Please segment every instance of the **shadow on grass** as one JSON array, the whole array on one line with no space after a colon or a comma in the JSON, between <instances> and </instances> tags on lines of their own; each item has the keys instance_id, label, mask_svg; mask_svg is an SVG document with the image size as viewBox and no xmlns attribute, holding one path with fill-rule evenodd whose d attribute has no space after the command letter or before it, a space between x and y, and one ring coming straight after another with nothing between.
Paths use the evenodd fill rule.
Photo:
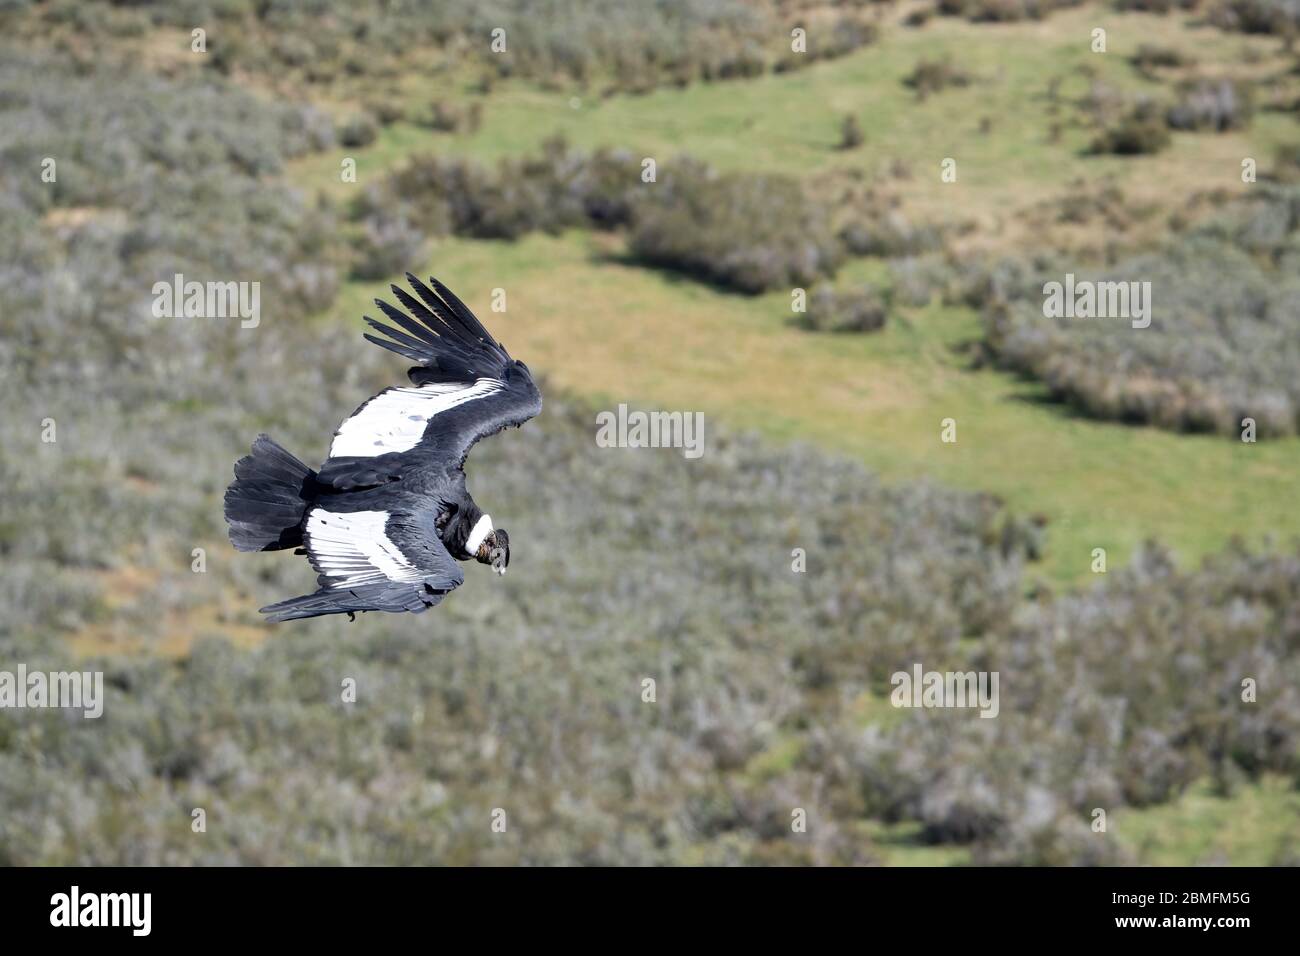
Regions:
<instances>
[{"instance_id":1,"label":"shadow on grass","mask_svg":"<svg viewBox=\"0 0 1300 956\"><path fill-rule=\"evenodd\" d=\"M678 268L663 263L646 261L625 250L615 251L604 249L597 249L590 252L589 261L598 265L615 265L646 270L655 273L673 288L691 286L702 287L717 293L744 299L754 299L772 290L749 291L720 281L706 273Z\"/></svg>"}]
</instances>

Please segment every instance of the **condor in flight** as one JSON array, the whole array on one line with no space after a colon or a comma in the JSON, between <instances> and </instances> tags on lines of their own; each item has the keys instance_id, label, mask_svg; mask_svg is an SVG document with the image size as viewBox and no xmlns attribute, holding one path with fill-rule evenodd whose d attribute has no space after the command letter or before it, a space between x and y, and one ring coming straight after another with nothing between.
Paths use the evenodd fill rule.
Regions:
<instances>
[{"instance_id":1,"label":"condor in flight","mask_svg":"<svg viewBox=\"0 0 1300 956\"><path fill-rule=\"evenodd\" d=\"M457 562L474 559L504 574L510 557L509 538L476 504L466 489L463 462L474 443L509 426L519 426L542 410L541 395L524 363L515 361L456 296L432 278L432 290L408 273L407 278L418 299L394 284L392 291L410 315L377 299L377 305L400 330L366 317L368 323L392 341L365 334L368 340L419 363L407 372L412 386L386 388L358 408L336 431L326 462L315 472L264 434L257 438L250 454L235 463L235 480L225 493L225 514L232 543L240 552L299 548L318 573L318 591L261 608L271 622L369 610L419 613L435 605L465 580Z\"/></svg>"}]
</instances>

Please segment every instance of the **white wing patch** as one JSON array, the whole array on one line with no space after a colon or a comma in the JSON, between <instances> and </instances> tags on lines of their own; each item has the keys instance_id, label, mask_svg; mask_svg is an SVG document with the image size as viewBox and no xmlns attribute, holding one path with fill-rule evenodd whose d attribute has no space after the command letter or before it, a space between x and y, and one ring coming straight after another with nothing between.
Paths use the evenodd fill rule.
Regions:
<instances>
[{"instance_id":1,"label":"white wing patch","mask_svg":"<svg viewBox=\"0 0 1300 956\"><path fill-rule=\"evenodd\" d=\"M382 511L365 511L342 513L332 513L315 507L307 518L306 539L320 573L330 578L329 588L347 588L386 581L421 581L425 574L416 569L384 532L389 513Z\"/></svg>"},{"instance_id":2,"label":"white wing patch","mask_svg":"<svg viewBox=\"0 0 1300 956\"><path fill-rule=\"evenodd\" d=\"M505 387L501 380L490 378L480 378L468 386L458 383L432 383L417 387L394 387L380 392L340 426L330 448L330 457L372 457L395 452L409 451L419 443L429 420L441 413L470 401L494 394Z\"/></svg>"}]
</instances>

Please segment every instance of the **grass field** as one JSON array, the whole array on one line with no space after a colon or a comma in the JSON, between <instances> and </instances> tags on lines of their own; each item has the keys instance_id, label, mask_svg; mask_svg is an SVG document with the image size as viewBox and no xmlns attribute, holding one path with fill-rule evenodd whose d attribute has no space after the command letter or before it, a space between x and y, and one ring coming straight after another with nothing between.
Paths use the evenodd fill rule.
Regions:
<instances>
[{"instance_id":1,"label":"grass field","mask_svg":"<svg viewBox=\"0 0 1300 956\"><path fill-rule=\"evenodd\" d=\"M1108 822L1108 830L1142 865L1151 866L1269 866L1294 861L1300 850L1300 833L1295 825L1300 816L1300 795L1285 778L1269 777L1229 797L1213 794L1207 785L1195 786L1178 800L1162 806L1117 811ZM966 865L971 857L964 848L950 845L927 845L921 841L917 824L884 825L873 821L863 825L863 833L870 837L887 865L916 866Z\"/></svg>"},{"instance_id":2,"label":"grass field","mask_svg":"<svg viewBox=\"0 0 1300 956\"><path fill-rule=\"evenodd\" d=\"M1249 444L1090 421L1046 401L1043 387L996 371L971 370L959 347L978 337L978 317L970 309L943 307L899 311L878 336L812 335L791 327L787 292L748 299L626 263L618 240L583 232L509 242L439 241L424 271L452 277L472 306L485 310L491 288L507 289L506 342L557 385L605 400L697 410L780 439L807 439L858 458L892 480L927 478L999 495L1020 513L1044 515L1050 522L1043 576L1060 585L1088 581L1093 548L1106 548L1111 569L1148 537L1164 541L1190 562L1238 535L1256 543L1271 535L1284 541L1300 532L1300 517L1291 506L1300 441ZM505 83L487 97L483 129L476 135L447 135L396 123L369 149L315 155L292 168L292 181L345 199L355 187L337 176L342 156L356 155L361 183L427 149L485 160L535 151L542 140L560 130L577 146L621 145L666 159L684 152L723 166L804 174L836 166L875 172L898 163L897 189L910 216L978 221L973 241L1023 252L1036 241L1020 220L1033 203L1070 194L1073 180L1118 182L1135 205L1151 201L1157 213L1179 212L1187 196L1213 189L1240 189L1240 157L1266 157L1296 129L1293 117L1263 111L1243 134L1176 134L1172 149L1146 158L1085 156L1088 133L1069 104L1087 90L1086 68L1111 85L1132 89L1151 87L1125 59L1141 43L1164 43L1195 57L1203 73L1233 68L1267 76L1282 69L1276 42L1197 27L1192 18L1123 14L1089 5L1037 22L984 26L943 18L916 30L888 24L879 43L846 58L790 74L600 100ZM918 99L901 81L920 58L950 58L976 77L974 84ZM383 284L350 284L332 317L355 325ZM836 150L839 120L848 111L859 115L868 139L859 151ZM873 281L885 273L878 261L856 260L841 276ZM940 184L937 163L950 154L958 159L958 183ZM1089 52L1090 30L1099 23L1108 29L1109 53ZM959 422L956 444L939 442L940 422L950 416ZM412 100L470 95L465 91L413 89ZM1053 113L1046 85L1061 77L1059 115ZM1045 136L1055 114L1064 127L1060 143ZM984 115L999 117L986 136L976 129Z\"/></svg>"},{"instance_id":3,"label":"grass field","mask_svg":"<svg viewBox=\"0 0 1300 956\"><path fill-rule=\"evenodd\" d=\"M1193 23L1194 18L1117 12L1095 5L1059 12L1046 21L987 25L944 18L914 30L889 21L878 43L847 57L791 73L613 98L545 91L521 82L499 84L484 100L483 125L475 135L438 133L402 122L387 128L373 146L361 150L341 148L311 157L294 168L294 179L345 198L351 189L337 175L342 157L356 157L360 179L379 174L412 153L429 150L487 161L534 152L543 140L559 131L578 147L625 146L663 163L684 152L723 168L804 175L834 168L856 168L872 174L891 170L904 196L919 213L999 220L1014 238L1013 214L1035 200L1064 193L1074 179L1119 175L1136 198L1162 198L1213 188L1240 189L1240 159L1249 155L1264 163L1278 143L1296 138L1293 118L1262 112L1245 133L1176 136L1171 150L1141 159L1085 156L1090 137L1071 103L1088 92L1090 76L1118 89L1154 91L1157 85L1139 75L1128 59L1142 43L1167 45L1195 58L1203 73L1217 73L1220 65L1245 76L1272 76L1290 67L1272 39L1228 34ZM947 89L922 101L902 82L921 59L949 60L973 76L970 86ZM458 86L436 88L414 76L406 82L412 107L437 99L463 103L474 98L467 78ZM860 119L866 142L853 152L838 149L841 119L850 112ZM939 179L939 163L947 156L958 159L958 183L944 186ZM1108 53L1095 55L1089 48L1091 29L1100 25L1108 29ZM1062 123L1061 140L1053 143L1048 133L1053 121ZM1054 106L1048 90L1052 79L1059 80L1059 103ZM979 132L982 118L992 122L988 133ZM1240 65L1246 51L1255 63Z\"/></svg>"},{"instance_id":4,"label":"grass field","mask_svg":"<svg viewBox=\"0 0 1300 956\"><path fill-rule=\"evenodd\" d=\"M809 443L858 460L894 483L925 481L996 495L1020 516L1040 516L1048 523L1044 555L1026 574L1026 586L1068 589L1094 585L1093 549L1105 548L1113 572L1148 538L1167 544L1188 565L1239 536L1258 545L1300 537L1300 514L1294 506L1300 439L1245 443L1090 420L1049 401L1043 385L972 363L969 346L982 334L974 309L940 304L892 310L884 330L874 334L814 334L795 327L786 289L751 298L632 263L620 236L576 230L556 236L534 234L514 242L440 238L410 270L446 280L509 348L553 388L597 402L704 412L709 421L754 430L773 441ZM483 126L475 133L438 133L403 121L384 128L372 146L316 153L290 165L285 184L342 202L416 153L435 152L488 162L532 153L557 132L578 148L625 147L665 165L685 153L726 169L779 172L805 178L835 170L856 170L897 198L911 221L968 225L954 241L954 250L1026 256L1046 241L1034 211L1100 183L1115 183L1134 212L1132 231L1115 239L1137 246L1157 239L1204 194L1241 192L1241 158L1256 157L1265 172L1277 146L1300 139L1296 116L1261 109L1244 132L1174 135L1170 149L1139 158L1087 155L1091 132L1078 105L1094 79L1127 91L1167 92L1169 85L1142 77L1126 59L1144 42L1169 46L1195 58L1200 74L1252 77L1300 94L1300 81L1276 39L1224 33L1196 23L1196 15L1121 14L1097 3L1059 12L1042 21L989 25L937 17L916 30L902 25L906 4L885 11L880 40L854 54L791 73L606 98L593 91L547 91L522 80L500 81L487 95L474 91L470 75L435 82L413 75L400 82L413 111L435 100L483 103ZM1265 865L1295 858L1300 841L1300 796L1291 780L1268 776L1225 797L1201 785L1166 805L1115 811L1110 830L1140 863ZM957 865L971 862L967 847L921 843L918 824L858 823L883 863L902 865ZM237 624L220 601L178 611L167 623L178 639L153 651L184 658L194 635L220 632L244 647L261 642L271 629ZM359 339L374 296L390 297L386 282L350 282L327 313L315 318L321 333ZM971 84L920 99L902 81L923 58L951 61L971 74ZM97 582L127 605L147 605L175 583L131 570ZM135 653L127 616L73 637L78 654ZM754 778L793 764L800 752L782 739L744 766ZM840 282L889 283L886 261L864 257L843 267ZM850 113L860 120L866 143L852 151L838 149L841 121ZM171 50L185 34L162 30L141 38L146 50ZM942 184L938 164L947 156L958 160L958 182ZM362 102L333 98L319 104L344 118ZM356 158L360 184L341 182L340 162ZM1090 52L1091 30L1107 29L1109 53ZM506 290L508 309L495 315L489 307L494 289ZM940 441L942 421L957 422L957 442ZM394 382L406 363L392 355ZM890 719L872 711L863 723Z\"/></svg>"},{"instance_id":5,"label":"grass field","mask_svg":"<svg viewBox=\"0 0 1300 956\"><path fill-rule=\"evenodd\" d=\"M613 408L620 400L697 411L782 439L810 440L852 455L893 481L928 477L955 486L994 492L1020 513L1043 513L1050 520L1044 575L1061 585L1089 580L1092 548L1106 548L1111 569L1149 536L1167 542L1187 561L1219 548L1235 534L1254 540L1300 532L1300 517L1288 506L1300 457L1300 441L1247 443L1096 422L1044 401L1043 387L991 369L974 371L957 348L977 335L977 319L971 310L938 306L897 315L881 334L868 336L807 334L789 324L789 297L782 292L751 299L724 293L669 275L624 264L608 240L579 232L559 238L533 236L517 243L444 241L427 264L427 272L454 276L470 306L487 312L491 288L506 289L508 312L494 318L503 341L558 386L600 398ZM338 307L358 328L381 284L350 286ZM957 443L940 442L941 421L957 419Z\"/></svg>"},{"instance_id":6,"label":"grass field","mask_svg":"<svg viewBox=\"0 0 1300 956\"><path fill-rule=\"evenodd\" d=\"M1238 535L1256 543L1300 534L1293 502L1300 441L1250 444L1091 421L1047 401L1042 385L989 369L972 370L961 348L980 334L974 310L936 305L897 313L878 336L812 335L792 327L787 293L745 298L627 263L616 239L578 232L511 243L439 241L425 270L454 277L472 307L486 310L491 288L507 289L508 313L494 318L503 339L557 385L614 404L621 401L697 410L780 440L808 440L855 457L893 481L926 480L996 493L1019 512L1047 516L1047 553L1034 575L1058 586L1087 586L1094 547L1107 548L1110 568L1119 567L1144 539L1158 538L1191 563ZM1170 150L1138 159L1085 156L1089 135L1069 104L1087 90L1086 69L1121 89L1151 89L1124 59L1142 42L1174 46L1207 67L1251 57L1261 75L1281 69L1274 41L1223 34L1178 17L1120 14L1088 5L1042 22L985 26L940 19L917 31L889 25L879 45L792 75L604 100L505 84L488 98L483 129L474 136L437 134L401 123L385 130L373 148L312 157L294 169L295 176L340 199L349 194L336 175L342 155L357 155L362 176L377 175L425 149L484 160L530 152L559 130L576 146L626 145L661 160L685 152L726 168L806 174L836 167L895 172L894 187L911 213L933 220L975 220L974 244L1021 251L1036 240L1021 220L1032 204L1064 195L1063 182L1116 180L1135 204L1151 202L1161 214L1177 210L1178 197L1213 189L1239 190L1241 157L1266 158L1296 134L1294 118L1262 111L1244 133L1175 136ZM1168 806L1119 812L1111 824L1121 842L1144 864L1224 863L1267 866L1297 840L1298 797L1287 781L1272 778L1225 798L1198 787ZM870 823L863 830L890 865L949 865L969 862L967 850L919 843L915 826ZM901 81L922 56L950 58L975 75L976 83L918 101ZM334 316L353 327L383 284L348 285ZM860 117L867 143L853 153L836 150L840 119L849 112ZM885 273L879 262L858 260L842 276L878 281ZM959 159L959 183L940 185L937 164L946 155ZM1087 39L1096 24L1108 28L1110 52L1091 54ZM940 422L950 416L958 421L958 443L940 442ZM1046 91L1049 77L1061 77L1055 113ZM1058 143L1044 134L1055 120L1063 125ZM987 136L979 132L983 116L998 117ZM438 90L438 96L466 97L465 90Z\"/></svg>"},{"instance_id":7,"label":"grass field","mask_svg":"<svg viewBox=\"0 0 1300 956\"><path fill-rule=\"evenodd\" d=\"M1172 804L1140 810L1127 809L1116 812L1112 825L1118 837L1144 864L1158 866L1195 864L1251 866L1294 865L1300 852L1300 795L1289 780L1269 776L1256 785L1244 787L1231 798L1218 797L1203 786L1192 789Z\"/></svg>"}]
</instances>

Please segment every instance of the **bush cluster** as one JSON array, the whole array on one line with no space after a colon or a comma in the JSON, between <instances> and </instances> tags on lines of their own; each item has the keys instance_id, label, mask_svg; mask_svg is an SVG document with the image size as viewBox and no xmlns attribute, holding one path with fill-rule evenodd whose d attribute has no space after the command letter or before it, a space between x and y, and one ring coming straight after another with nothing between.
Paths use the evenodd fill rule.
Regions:
<instances>
[{"instance_id":1,"label":"bush cluster","mask_svg":"<svg viewBox=\"0 0 1300 956\"><path fill-rule=\"evenodd\" d=\"M1221 218L1174 241L1159 252L1132 257L1103 270L1085 272L1058 264L1018 269L1010 281L998 283L984 294L986 342L1000 361L1043 380L1056 396L1097 417L1155 424L1166 428L1240 435L1243 418L1255 419L1259 435L1291 435L1300 427L1300 383L1294 373L1300 357L1300 194L1294 188L1262 187L1256 197L1241 201ZM1079 272L1078 279L1151 282L1152 316L1150 328L1134 329L1123 319L1046 318L1043 313L1043 283L1062 280L1065 271Z\"/></svg>"},{"instance_id":2,"label":"bush cluster","mask_svg":"<svg viewBox=\"0 0 1300 956\"><path fill-rule=\"evenodd\" d=\"M227 0L221 4L140 0L129 4L65 2L33 5L16 18L15 29L32 36L57 35L76 56L93 59L97 52L80 38L133 36L158 25L188 31L200 21L208 32L207 67L220 75L249 74L282 88L332 86L397 91L404 76L421 75L440 81L477 70L488 84L496 77L524 77L551 87L596 86L607 92L641 93L659 86L742 78L802 68L816 61L846 55L874 41L877 31L862 11L831 4L791 10L776 0L666 0L654 3L613 0L439 0L429 3L356 4L345 0L318 0L304 4ZM806 52L791 52L791 30L806 30Z\"/></svg>"},{"instance_id":3,"label":"bush cluster","mask_svg":"<svg viewBox=\"0 0 1300 956\"><path fill-rule=\"evenodd\" d=\"M1243 128L1248 125L1252 110L1252 100L1248 86L1226 79L1190 81L1180 88L1177 101L1169 107L1166 116L1168 125L1173 129L1198 131L1221 132Z\"/></svg>"},{"instance_id":4,"label":"bush cluster","mask_svg":"<svg viewBox=\"0 0 1300 956\"><path fill-rule=\"evenodd\" d=\"M949 60L941 58L927 59L922 58L915 66L913 70L904 80L904 84L915 91L920 99L950 87L963 87L970 84L971 78L967 72Z\"/></svg>"},{"instance_id":5,"label":"bush cluster","mask_svg":"<svg viewBox=\"0 0 1300 956\"><path fill-rule=\"evenodd\" d=\"M482 575L427 616L322 620L270 633L258 623L258 604L315 587L311 568L290 554L237 555L225 544L220 499L233 461L261 429L313 462L324 454L330 429L368 392L395 380L402 364L352 335L267 325L246 348L178 330L149 370L118 369L114 383L43 393L4 422L6 447L35 448L10 470L0 520L4 558L0 659L53 670L74 666L59 636L136 650L75 663L107 672L106 716L97 723L34 710L0 712L0 853L5 863L505 863L870 862L873 850L854 834L856 784L834 794L813 745L822 728L853 728L852 696L920 653L937 658L1008 615L1017 600L1019 552L1002 548L1009 519L995 501L928 488L886 489L859 468L803 448L776 451L709 425L705 458L597 448L593 410L550 392L542 418L476 449L469 463L471 486L511 530L514 552L508 589ZM788 830L795 805L819 821L807 841ZM59 418L59 442L38 447L39 412ZM499 840L488 827L495 806L509 813L509 838ZM208 832L199 840L189 830L192 807L208 811ZM344 706L338 690L344 677L357 680L359 703ZM181 662L166 654L184 636L196 642ZM192 548L207 548L206 573L191 572ZM643 679L656 679L657 702L642 702ZM808 573L793 572L794 548L807 552ZM556 560L555 540L583 541Z\"/></svg>"},{"instance_id":6,"label":"bush cluster","mask_svg":"<svg viewBox=\"0 0 1300 956\"><path fill-rule=\"evenodd\" d=\"M462 160L422 155L366 190L351 212L364 229L359 248L359 274L370 276L385 265L401 270L400 254L411 244L393 241L398 236L414 237L398 223L428 235L450 234L480 238L516 238L533 231L558 232L567 228L627 229L629 254L647 265L673 269L747 293L805 285L833 273L844 253L828 207L788 176L722 173L685 156L659 166L654 183L644 181L641 160L626 150L577 151L555 138L534 158L503 160L495 170Z\"/></svg>"},{"instance_id":7,"label":"bush cluster","mask_svg":"<svg viewBox=\"0 0 1300 956\"><path fill-rule=\"evenodd\" d=\"M809 291L806 311L799 316L800 324L809 329L819 331L852 332L868 332L877 331L884 327L888 314L886 304L875 290L867 286L846 290L838 290L826 284L820 284Z\"/></svg>"},{"instance_id":8,"label":"bush cluster","mask_svg":"<svg viewBox=\"0 0 1300 956\"><path fill-rule=\"evenodd\" d=\"M1202 0L1114 0L1114 7L1119 10L1165 14L1175 10L1190 10L1195 8Z\"/></svg>"},{"instance_id":9,"label":"bush cluster","mask_svg":"<svg viewBox=\"0 0 1300 956\"><path fill-rule=\"evenodd\" d=\"M1170 145L1171 137L1166 119L1161 113L1158 105L1153 99L1141 98L1127 105L1117 117L1105 123L1093 139L1090 150L1097 154L1136 155L1156 153Z\"/></svg>"},{"instance_id":10,"label":"bush cluster","mask_svg":"<svg viewBox=\"0 0 1300 956\"><path fill-rule=\"evenodd\" d=\"M843 256L843 247L834 232L829 209L813 198L797 181L785 176L714 172L698 162L678 162L637 209L629 239L629 252L647 265L670 268L747 293L812 284L817 279L834 274Z\"/></svg>"},{"instance_id":11,"label":"bush cluster","mask_svg":"<svg viewBox=\"0 0 1300 956\"><path fill-rule=\"evenodd\" d=\"M1221 28L1248 33L1269 34L1285 37L1294 35L1300 31L1300 4L1292 0L1223 0L1211 10L1210 21Z\"/></svg>"},{"instance_id":12,"label":"bush cluster","mask_svg":"<svg viewBox=\"0 0 1300 956\"><path fill-rule=\"evenodd\" d=\"M941 15L958 16L976 22L1011 22L1029 19L1034 20L1043 19L1054 11L1079 5L1083 0L937 0L937 10Z\"/></svg>"},{"instance_id":13,"label":"bush cluster","mask_svg":"<svg viewBox=\"0 0 1300 956\"><path fill-rule=\"evenodd\" d=\"M417 122L437 131L452 133L466 132L471 134L477 132L482 122L483 110L482 104L477 101L471 102L467 107L462 107L453 102L438 100L431 103L426 113L417 118Z\"/></svg>"},{"instance_id":14,"label":"bush cluster","mask_svg":"<svg viewBox=\"0 0 1300 956\"><path fill-rule=\"evenodd\" d=\"M1289 676L1296 667L1295 587L1300 581L1300 556L1264 558L1233 549L1191 574L1176 572L1166 552L1150 547L1136 557L1130 570L1101 588L1052 602L1026 605L1009 631L982 643L976 657L987 668L1000 671L1002 710L996 720L970 720L956 712L937 720L934 711L915 711L887 730L873 729L862 739L853 765L863 784L866 813L887 819L919 821L934 842L977 841L977 857L986 862L1049 864L1121 862L1125 855L1086 827L1091 809L1159 803L1173 798L1195 780L1209 777L1224 793L1263 768L1294 775L1300 738L1300 698ZM1276 699L1250 701L1246 683L1262 672L1282 679Z\"/></svg>"},{"instance_id":15,"label":"bush cluster","mask_svg":"<svg viewBox=\"0 0 1300 956\"><path fill-rule=\"evenodd\" d=\"M1123 155L1153 154L1165 148L1172 142L1169 130L1221 132L1244 128L1249 124L1254 109L1249 87L1229 79L1200 79L1187 80L1179 85L1173 101L1166 105L1149 96L1130 97L1102 84L1094 84L1083 106L1098 129L1091 145L1091 152ZM1169 62L1170 51L1143 49L1134 58L1140 69L1149 69L1158 62Z\"/></svg>"},{"instance_id":16,"label":"bush cluster","mask_svg":"<svg viewBox=\"0 0 1300 956\"><path fill-rule=\"evenodd\" d=\"M50 670L75 666L55 636L91 632L144 650L76 662L107 673L106 718L93 723L54 712L0 711L0 851L6 864L365 863L631 864L872 862L876 851L857 832L863 819L918 823L926 841L969 845L982 862L1053 863L1125 862L1112 837L1088 832L1091 810L1164 802L1207 775L1226 789L1266 772L1295 773L1300 733L1300 556L1263 557L1233 550L1198 572L1178 573L1160 550L1147 551L1103 588L1057 601L1023 602L1017 524L991 499L925 487L885 488L858 467L803 448L779 450L713 429L704 459L596 448L592 409L550 393L543 417L474 451L469 478L509 522L516 551L508 591L482 576L426 616L319 620L263 636L254 609L262 601L314 587L312 571L291 555L237 555L222 547L220 490L251 429L266 428L308 459L324 452L320 423L348 414L359 390L392 380L394 362L352 339L273 330L237 363L164 373L166 389L193 410L184 421L131 399L83 413L53 451L18 463L4 506L7 616L0 623L0 658ZM1000 714L890 708L890 675L920 662L926 669L999 671ZM816 823L808 836L790 833L791 808L802 807ZM163 653L180 632L198 638L181 662ZM1243 703L1241 680L1266 677L1270 692ZM191 808L207 810L209 831L199 840L189 831ZM208 545L207 573L190 572L190 547ZM98 571L66 543L93 539ZM223 401L233 367L242 375L239 402ZM488 827L496 807L509 814L505 840ZM546 541L583 540L558 561ZM340 702L342 679L357 681L357 704ZM792 572L792 549L805 549L807 573ZM253 633L257 646L239 650L229 638ZM656 680L656 702L642 700L645 677ZM142 426L123 432L122 412Z\"/></svg>"},{"instance_id":17,"label":"bush cluster","mask_svg":"<svg viewBox=\"0 0 1300 956\"><path fill-rule=\"evenodd\" d=\"M276 178L285 159L332 144L331 124L312 108L265 103L212 78L165 79L111 68L71 77L56 56L6 46L0 64L0 125L0 244L4 244L6 317L18 324L11 347L22 349L56 341L50 313L77 313L94 319L64 345L68 362L93 354L110 327L122 330L122 340L148 340L152 285L181 273L191 280L260 282L262 313L281 321L318 312L334 299L344 250L330 209L317 206ZM124 348L132 361L148 361ZM48 168L54 181L41 178Z\"/></svg>"},{"instance_id":18,"label":"bush cluster","mask_svg":"<svg viewBox=\"0 0 1300 956\"><path fill-rule=\"evenodd\" d=\"M1156 70L1164 68L1177 68L1187 66L1195 61L1175 47L1149 43L1142 43L1130 60L1138 71L1149 77L1153 77Z\"/></svg>"}]
</instances>

